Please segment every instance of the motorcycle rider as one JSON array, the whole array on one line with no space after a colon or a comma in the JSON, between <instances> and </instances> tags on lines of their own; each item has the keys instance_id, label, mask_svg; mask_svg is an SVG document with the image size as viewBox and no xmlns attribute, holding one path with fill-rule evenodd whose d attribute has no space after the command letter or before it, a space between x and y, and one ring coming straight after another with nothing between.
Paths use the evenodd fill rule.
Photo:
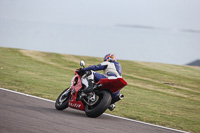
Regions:
<instances>
[{"instance_id":1,"label":"motorcycle rider","mask_svg":"<svg viewBox=\"0 0 200 133\"><path fill-rule=\"evenodd\" d=\"M115 55L111 53L108 53L104 58L104 62L101 63L97 65L93 65L82 69L81 67L79 70L80 71L90 71L90 73L88 77L88 86L87 88L83 90L83 92L88 93L93 91L94 83L94 82L98 82L99 80L103 78L114 77L121 78L122 76L122 71L120 63L117 62L117 59ZM117 97L119 94L120 96L120 91L112 95L112 98ZM109 108L111 111L115 108L115 104L111 104ZM104 75L93 71L97 71L100 70L104 70Z\"/></svg>"}]
</instances>

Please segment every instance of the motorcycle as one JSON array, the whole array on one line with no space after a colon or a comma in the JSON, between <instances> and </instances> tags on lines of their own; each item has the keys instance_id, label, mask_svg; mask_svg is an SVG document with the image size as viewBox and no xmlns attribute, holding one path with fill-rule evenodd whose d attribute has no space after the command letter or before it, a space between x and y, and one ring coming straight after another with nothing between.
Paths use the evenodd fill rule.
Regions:
<instances>
[{"instance_id":1,"label":"motorcycle","mask_svg":"<svg viewBox=\"0 0 200 133\"><path fill-rule=\"evenodd\" d=\"M89 72L85 72L84 74L78 72L77 69L74 76L71 81L71 86L63 91L59 96L56 101L55 104L55 108L58 110L63 110L69 107L80 110L85 111L85 113L88 117L92 117L93 118L98 117L104 113L108 108L110 105L122 99L124 96L122 95L112 98L112 94L116 93L117 92L127 85L127 83L123 78L111 77L100 79L100 81L94 84L94 87L92 92L88 93L84 93L83 90L88 87L88 82L87 77ZM80 64L83 68L85 66L85 62L81 60Z\"/></svg>"}]
</instances>

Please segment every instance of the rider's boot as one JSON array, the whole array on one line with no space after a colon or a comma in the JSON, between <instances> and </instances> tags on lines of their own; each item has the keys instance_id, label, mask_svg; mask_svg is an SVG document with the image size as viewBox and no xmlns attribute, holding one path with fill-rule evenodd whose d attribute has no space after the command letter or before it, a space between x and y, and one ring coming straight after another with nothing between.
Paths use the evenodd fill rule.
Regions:
<instances>
[{"instance_id":1,"label":"rider's boot","mask_svg":"<svg viewBox=\"0 0 200 133\"><path fill-rule=\"evenodd\" d=\"M107 108L111 111L113 111L115 107L115 103L114 103L112 104Z\"/></svg>"},{"instance_id":2,"label":"rider's boot","mask_svg":"<svg viewBox=\"0 0 200 133\"><path fill-rule=\"evenodd\" d=\"M88 82L88 89L87 87L84 91L85 93L89 93L93 91L94 84L94 80L93 79L89 79Z\"/></svg>"}]
</instances>

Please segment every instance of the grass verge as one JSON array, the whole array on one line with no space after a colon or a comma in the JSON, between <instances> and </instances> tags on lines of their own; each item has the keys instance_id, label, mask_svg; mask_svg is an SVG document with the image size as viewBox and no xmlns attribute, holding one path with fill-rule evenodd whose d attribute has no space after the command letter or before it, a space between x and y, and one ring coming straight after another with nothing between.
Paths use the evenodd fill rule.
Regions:
<instances>
[{"instance_id":1,"label":"grass verge","mask_svg":"<svg viewBox=\"0 0 200 133\"><path fill-rule=\"evenodd\" d=\"M122 89L121 93L125 95L125 98L116 104L116 108L113 112L107 111L107 113L155 124L191 132L200 132L200 67L185 66L143 62L119 60L123 68L123 77L128 82L128 86ZM9 89L54 100L55 100L64 89L70 85L71 78L74 74L74 70L80 67L78 62L84 59L87 65L94 64L98 64L103 61L101 58L71 55L33 51L27 50L6 48L0 47L0 87Z\"/></svg>"}]
</instances>

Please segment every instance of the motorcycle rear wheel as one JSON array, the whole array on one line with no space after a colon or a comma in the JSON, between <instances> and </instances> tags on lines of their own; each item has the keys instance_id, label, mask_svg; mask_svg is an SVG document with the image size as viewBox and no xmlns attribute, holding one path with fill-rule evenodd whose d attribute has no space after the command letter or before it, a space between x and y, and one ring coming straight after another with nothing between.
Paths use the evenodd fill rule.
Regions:
<instances>
[{"instance_id":1,"label":"motorcycle rear wheel","mask_svg":"<svg viewBox=\"0 0 200 133\"><path fill-rule=\"evenodd\" d=\"M55 108L58 110L63 110L67 108L68 106L71 89L70 91L68 87L67 89L66 89L60 94L55 103Z\"/></svg>"},{"instance_id":2,"label":"motorcycle rear wheel","mask_svg":"<svg viewBox=\"0 0 200 133\"><path fill-rule=\"evenodd\" d=\"M85 108L85 112L88 117L96 118L97 117L103 114L110 105L112 100L111 95L108 91L101 91L97 93L98 94L95 94L99 96L99 100L96 104L92 106L86 105Z\"/></svg>"}]
</instances>

